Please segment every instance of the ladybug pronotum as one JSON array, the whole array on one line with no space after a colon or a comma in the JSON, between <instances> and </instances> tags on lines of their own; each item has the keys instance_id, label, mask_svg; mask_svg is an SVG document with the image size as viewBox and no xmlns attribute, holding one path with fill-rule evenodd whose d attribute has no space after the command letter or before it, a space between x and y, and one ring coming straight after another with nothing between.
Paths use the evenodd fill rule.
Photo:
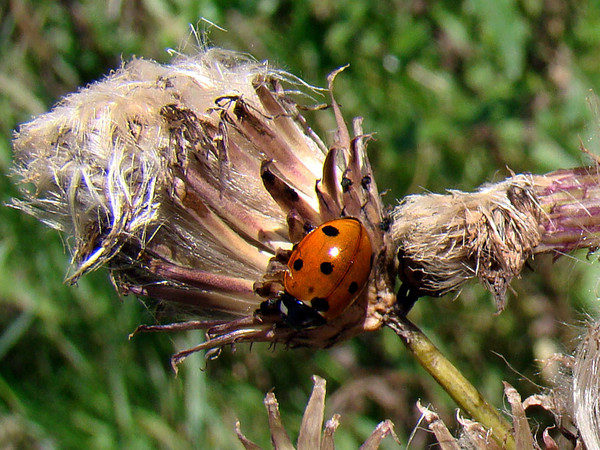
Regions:
<instances>
[{"instance_id":1,"label":"ladybug pronotum","mask_svg":"<svg viewBox=\"0 0 600 450\"><path fill-rule=\"evenodd\" d=\"M291 326L302 327L319 325L339 316L358 296L368 280L372 263L372 247L366 228L355 218L342 218L324 223L305 236L293 249L288 262L288 270L284 276L284 292L281 296L281 302L285 310L287 321Z\"/></svg>"}]
</instances>

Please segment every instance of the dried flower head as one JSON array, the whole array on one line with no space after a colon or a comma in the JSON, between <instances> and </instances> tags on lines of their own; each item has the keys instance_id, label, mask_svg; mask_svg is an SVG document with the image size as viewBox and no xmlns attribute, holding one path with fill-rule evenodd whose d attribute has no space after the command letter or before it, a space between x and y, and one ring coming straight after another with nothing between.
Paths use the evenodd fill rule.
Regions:
<instances>
[{"instance_id":1,"label":"dried flower head","mask_svg":"<svg viewBox=\"0 0 600 450\"><path fill-rule=\"evenodd\" d=\"M339 414L334 414L332 418L327 421L323 430L323 423L325 404L326 384L325 380L315 375L313 379L314 387L304 413L296 448L294 447L282 423L277 400L273 392L269 392L265 398L264 403L268 413L272 444L274 449L286 449L311 450L315 449L328 450L335 450L334 434L338 427L340 418ZM382 440L391 435L398 445L400 442L394 431L393 423L387 419L379 424L360 448L364 450L375 450L379 448ZM248 439L241 431L240 423L236 422L236 430L239 439L246 450L260 450L259 446Z\"/></svg>"},{"instance_id":2,"label":"dried flower head","mask_svg":"<svg viewBox=\"0 0 600 450\"><path fill-rule=\"evenodd\" d=\"M453 437L447 426L435 411L418 403L417 406L421 413L424 420L442 447L452 449L502 449L506 448L527 449L537 449L544 448L548 450L563 448L583 449L582 441L575 435L571 435L562 430L563 434L553 438L550 432L555 430L556 426L548 427L541 432L541 437L544 447L540 447L535 435L541 431L530 426L526 413L527 408L534 406L541 407L551 412L556 412L550 397L532 396L523 401L518 391L508 383L504 381L504 393L510 407L511 425L510 436L505 436L504 440L494 440L493 430L485 427L480 423L463 417L457 412L457 421L459 425L459 438ZM592 446L586 448L597 448Z\"/></svg>"},{"instance_id":3,"label":"dried flower head","mask_svg":"<svg viewBox=\"0 0 600 450\"><path fill-rule=\"evenodd\" d=\"M511 280L520 274L523 266L543 237L538 226L542 214L534 190L531 175L516 175L498 184L484 186L474 193L451 191L445 195L437 194L415 195L406 197L394 211L391 232L394 242L398 242L400 265L399 274L405 285L405 289L412 287L421 295L441 295L458 288L468 279L477 277L486 288L493 293L499 312L504 308L506 292Z\"/></svg>"},{"instance_id":4,"label":"dried flower head","mask_svg":"<svg viewBox=\"0 0 600 450\"><path fill-rule=\"evenodd\" d=\"M214 348L243 341L263 341L324 347L364 331L378 329L394 301L393 288L394 253L381 226L386 219L364 146L368 137L363 135L360 118L354 121L354 138L350 135L332 94L331 101L337 124L334 142L328 148L307 125L293 96L299 88L316 94L316 90L289 75L236 53L211 48L191 57L178 56L169 66L141 59L134 60L101 81L63 99L52 111L21 126L14 142L17 174L34 189L24 190L25 200L14 200L14 205L67 234L73 253L73 272L68 279L73 282L90 270L107 264L121 293L161 299L204 318L215 319L139 328L145 331L207 328L208 341L189 351ZM339 216L357 218L367 230L374 254L371 276L355 302L340 316L319 327L300 329L287 326L280 313L267 304L281 293L291 248L315 227ZM176 363L190 351L177 354ZM329 78L329 94L335 74Z\"/></svg>"},{"instance_id":5,"label":"dried flower head","mask_svg":"<svg viewBox=\"0 0 600 450\"><path fill-rule=\"evenodd\" d=\"M390 229L391 240L398 250L399 268L398 274L403 283L402 298L411 301L422 295L438 296L459 288L469 279L476 278L493 294L499 312L505 307L506 293L512 279L519 276L529 256L541 253L553 253L556 258L578 248L588 248L591 253L600 245L600 217L596 212L600 209L599 158L594 156L595 166L559 170L542 175L526 174L513 175L502 182L484 185L472 193L451 190L446 194L429 193L405 197L393 211ZM581 146L583 152L591 156L590 152Z\"/></svg>"},{"instance_id":6,"label":"dried flower head","mask_svg":"<svg viewBox=\"0 0 600 450\"><path fill-rule=\"evenodd\" d=\"M595 247L600 240L592 211L597 210L597 171L590 167L541 175L515 175L500 183L484 186L475 193L424 194L406 197L388 218L383 207L365 150L367 136L363 134L360 118L354 120L352 138L331 91L336 72L330 76L328 90L337 127L333 142L327 147L307 124L294 97L302 91L317 95L318 91L290 75L236 53L211 48L191 57L178 56L169 66L140 59L132 61L103 80L62 100L52 111L22 126L14 142L17 174L34 188L13 204L66 233L73 250L73 271L68 279L74 282L83 274L102 265L108 266L121 293L155 298L204 318L200 321L139 327L145 331L207 329L208 341L190 351L215 348L241 341L262 341L324 347L362 332L379 329L390 316L406 313L420 295L440 295L461 287L467 279L476 277L493 293L500 311L504 307L507 288L531 254L542 252L563 252L585 246ZM296 327L282 316L279 306L289 307L290 297L283 294L292 248L314 228L339 217L355 218L363 225L372 253L371 271L361 275L367 286L348 285L354 302L332 308L343 312L318 326ZM310 297L317 315L327 310L321 296ZM397 305L393 290L395 274L404 282ZM310 294L311 286L299 286Z\"/></svg>"}]
</instances>

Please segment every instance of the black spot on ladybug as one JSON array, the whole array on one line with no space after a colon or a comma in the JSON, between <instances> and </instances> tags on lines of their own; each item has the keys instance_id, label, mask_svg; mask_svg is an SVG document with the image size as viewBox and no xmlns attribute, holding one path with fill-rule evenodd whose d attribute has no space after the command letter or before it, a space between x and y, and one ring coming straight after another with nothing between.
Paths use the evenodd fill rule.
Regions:
<instances>
[{"instance_id":1,"label":"black spot on ladybug","mask_svg":"<svg viewBox=\"0 0 600 450\"><path fill-rule=\"evenodd\" d=\"M320 271L325 275L330 275L333 271L333 264L329 262L324 262L320 264Z\"/></svg>"},{"instance_id":2,"label":"black spot on ladybug","mask_svg":"<svg viewBox=\"0 0 600 450\"><path fill-rule=\"evenodd\" d=\"M317 297L316 297L311 300L311 306L316 310L321 312L325 312L329 310L329 304L327 300L323 298Z\"/></svg>"},{"instance_id":3,"label":"black spot on ladybug","mask_svg":"<svg viewBox=\"0 0 600 450\"><path fill-rule=\"evenodd\" d=\"M322 227L322 231L326 236L331 237L335 237L339 235L339 229L334 226L330 225L329 225Z\"/></svg>"},{"instance_id":4,"label":"black spot on ladybug","mask_svg":"<svg viewBox=\"0 0 600 450\"><path fill-rule=\"evenodd\" d=\"M312 294L314 292L315 288L313 286L309 286L307 290L309 294Z\"/></svg>"},{"instance_id":5,"label":"black spot on ladybug","mask_svg":"<svg viewBox=\"0 0 600 450\"><path fill-rule=\"evenodd\" d=\"M349 285L348 290L348 292L351 294L355 294L358 290L358 283L354 281Z\"/></svg>"},{"instance_id":6,"label":"black spot on ladybug","mask_svg":"<svg viewBox=\"0 0 600 450\"><path fill-rule=\"evenodd\" d=\"M296 259L293 263L293 270L298 271L302 269L303 265L303 260L301 259Z\"/></svg>"}]
</instances>

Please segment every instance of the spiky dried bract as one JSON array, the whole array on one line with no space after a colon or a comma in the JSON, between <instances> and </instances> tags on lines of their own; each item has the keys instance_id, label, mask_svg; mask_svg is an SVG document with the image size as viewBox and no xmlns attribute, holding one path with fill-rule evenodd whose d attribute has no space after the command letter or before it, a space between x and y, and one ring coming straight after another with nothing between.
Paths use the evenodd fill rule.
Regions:
<instances>
[{"instance_id":1,"label":"spiky dried bract","mask_svg":"<svg viewBox=\"0 0 600 450\"><path fill-rule=\"evenodd\" d=\"M417 402L417 407L426 423L428 424L428 428L433 432L442 450L461 450L457 440L452 435L443 421L436 412L429 408L422 405L420 401Z\"/></svg>"},{"instance_id":2,"label":"spiky dried bract","mask_svg":"<svg viewBox=\"0 0 600 450\"><path fill-rule=\"evenodd\" d=\"M540 449L527 419L525 412L526 403L522 403L520 393L508 383L504 382L504 392L511 407L512 423L510 435L499 441L495 440L494 431L486 428L480 423L463 417L457 412L457 421L460 426L460 435L458 439L453 437L445 424L435 412L418 403L417 406L434 434L441 448L450 450L459 449L532 449ZM546 443L555 443L545 429L543 438Z\"/></svg>"},{"instance_id":3,"label":"spiky dried bract","mask_svg":"<svg viewBox=\"0 0 600 450\"><path fill-rule=\"evenodd\" d=\"M520 395L517 390L508 383L504 381L504 392L511 407L513 422L513 431L517 448L520 449L537 448L534 442L531 429L528 422Z\"/></svg>"},{"instance_id":4,"label":"spiky dried bract","mask_svg":"<svg viewBox=\"0 0 600 450\"><path fill-rule=\"evenodd\" d=\"M323 432L323 437L321 443L321 450L335 450L334 433L338 428L340 424L340 414L334 414L326 423Z\"/></svg>"},{"instance_id":5,"label":"spiky dried bract","mask_svg":"<svg viewBox=\"0 0 600 450\"><path fill-rule=\"evenodd\" d=\"M446 195L436 194L414 195L405 198L394 211L391 232L392 238L397 244L400 263L400 277L403 282L417 290L419 294L440 295L457 288L470 278L477 277L494 295L499 309L503 309L506 290L513 277L518 276L524 263L541 240L541 236L538 225L540 210L532 190L532 182L530 176L518 175L497 184L484 186L475 193L451 191Z\"/></svg>"},{"instance_id":6,"label":"spiky dried bract","mask_svg":"<svg viewBox=\"0 0 600 450\"><path fill-rule=\"evenodd\" d=\"M300 450L335 450L333 435L339 424L340 415L336 414L326 423L324 431L323 428L323 421L325 405L326 383L323 378L313 375L313 390L303 416L296 448ZM274 393L269 392L263 400L268 413L271 436L271 441L275 450L294 449L289 437L283 426L278 403ZM360 448L364 450L376 450L380 447L382 440L391 435L394 440L400 445L400 441L395 433L393 423L388 419L379 424ZM236 422L236 434L246 449L255 450L260 448L242 434L239 422ZM323 437L321 437L323 429Z\"/></svg>"},{"instance_id":7,"label":"spiky dried bract","mask_svg":"<svg viewBox=\"0 0 600 450\"><path fill-rule=\"evenodd\" d=\"M511 449L520 450L522 449L511 445L500 445L492 439L490 430L488 430L479 423L477 422L463 417L459 414L457 414L457 421L461 428L458 442L460 449L477 450L504 450L509 448ZM532 449L524 448L522 450L534 450Z\"/></svg>"},{"instance_id":8,"label":"spiky dried bract","mask_svg":"<svg viewBox=\"0 0 600 450\"><path fill-rule=\"evenodd\" d=\"M365 139L358 119L354 123L355 138L351 138L334 98L330 96L338 127L335 140L329 149L307 125L291 95L301 88L313 95L318 92L289 75L235 53L210 48L192 57L180 56L167 66L141 59L134 60L101 81L63 99L52 111L21 127L14 142L17 174L34 187L13 204L66 233L73 248L74 270L69 279L73 281L85 273L107 263L121 292L160 299L209 317L219 314L236 320L185 323L141 328L147 330L207 329L209 341L193 351L246 341L264 341L324 347L367 330L378 329L393 302L393 251L382 230L383 208L365 151ZM374 265L370 282L354 305L340 318L318 328L299 331L285 326L279 314L254 314L261 303L282 291L282 278L290 248L315 226L340 216L358 217L368 230L374 250ZM176 362L190 353L182 351Z\"/></svg>"},{"instance_id":9,"label":"spiky dried bract","mask_svg":"<svg viewBox=\"0 0 600 450\"><path fill-rule=\"evenodd\" d=\"M313 390L306 407L299 433L297 445L299 449L316 449L320 447L321 443L321 431L323 427L324 412L325 406L326 380L315 375L313 378Z\"/></svg>"}]
</instances>

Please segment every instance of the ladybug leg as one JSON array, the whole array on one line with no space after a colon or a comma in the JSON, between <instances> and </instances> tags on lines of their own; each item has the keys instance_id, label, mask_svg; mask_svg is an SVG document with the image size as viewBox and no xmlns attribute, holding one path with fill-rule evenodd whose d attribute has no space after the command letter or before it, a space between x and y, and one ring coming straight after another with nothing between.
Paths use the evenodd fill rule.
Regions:
<instances>
[{"instance_id":1,"label":"ladybug leg","mask_svg":"<svg viewBox=\"0 0 600 450\"><path fill-rule=\"evenodd\" d=\"M222 320L217 320L215 321L191 321L152 325L139 325L129 336L130 339L137 334L143 332L174 332L194 330L200 329L205 330L221 325L226 322Z\"/></svg>"},{"instance_id":2,"label":"ladybug leg","mask_svg":"<svg viewBox=\"0 0 600 450\"><path fill-rule=\"evenodd\" d=\"M279 297L280 307L285 317L285 323L291 327L296 329L300 329L316 327L325 324L326 322L325 318L318 313L314 308L312 308L303 302L284 292Z\"/></svg>"}]
</instances>

